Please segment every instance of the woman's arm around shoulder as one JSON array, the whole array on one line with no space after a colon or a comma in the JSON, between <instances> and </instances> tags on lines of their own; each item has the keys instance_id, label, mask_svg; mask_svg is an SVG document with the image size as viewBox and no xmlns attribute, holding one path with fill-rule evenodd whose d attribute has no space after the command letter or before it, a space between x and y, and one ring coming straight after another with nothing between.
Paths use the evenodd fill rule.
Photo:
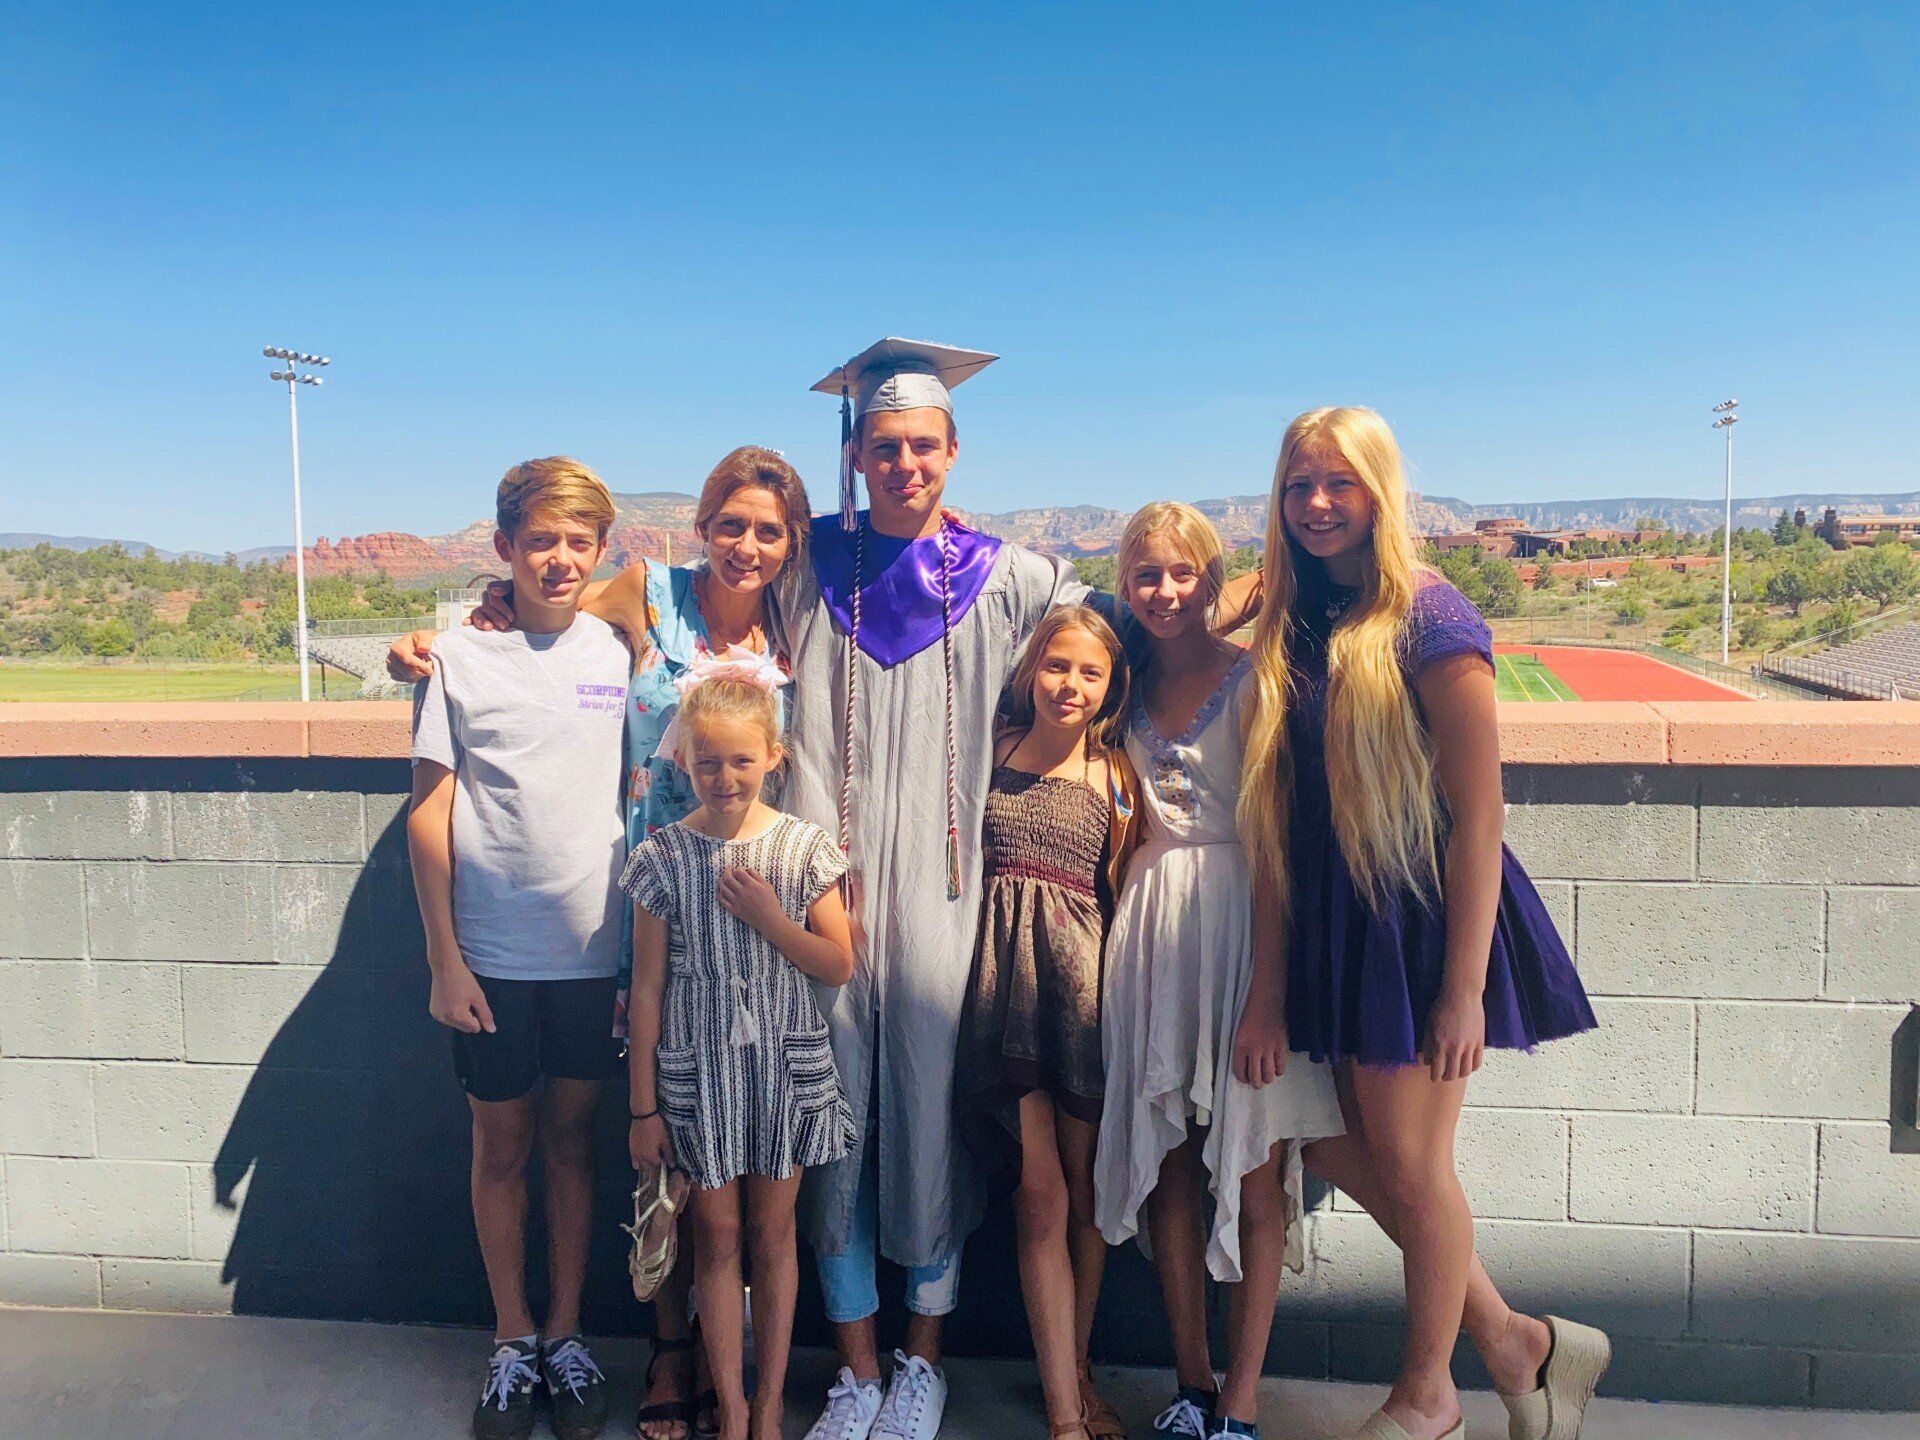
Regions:
<instances>
[{"instance_id":1,"label":"woman's arm around shoulder","mask_svg":"<svg viewBox=\"0 0 1920 1440\"><path fill-rule=\"evenodd\" d=\"M645 559L638 559L609 580L595 582L587 588L583 609L620 631L637 657L645 654L652 621L648 593L651 567Z\"/></svg>"}]
</instances>

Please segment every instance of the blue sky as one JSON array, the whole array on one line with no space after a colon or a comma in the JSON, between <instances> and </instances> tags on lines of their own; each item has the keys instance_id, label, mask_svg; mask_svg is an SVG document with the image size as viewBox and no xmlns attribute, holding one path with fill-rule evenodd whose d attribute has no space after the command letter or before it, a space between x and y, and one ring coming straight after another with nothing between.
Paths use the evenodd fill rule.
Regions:
<instances>
[{"instance_id":1,"label":"blue sky","mask_svg":"<svg viewBox=\"0 0 1920 1440\"><path fill-rule=\"evenodd\" d=\"M19 5L0 3L0 529L114 534L214 550L289 539L285 404L258 349L280 343L332 354L327 387L302 402L308 538L392 528L434 534L484 514L500 471L528 454L578 453L620 490L693 489L716 458L745 440L785 448L827 503L837 408L807 385L885 332L993 349L1007 357L962 390L954 500L973 509L1260 492L1286 419L1318 402L1372 403L1396 424L1421 489L1476 500L1718 492L1720 453L1707 408L1739 395L1739 489L1920 489L1920 11L1887 6L738 6L698 19L689 7Z\"/></svg>"}]
</instances>

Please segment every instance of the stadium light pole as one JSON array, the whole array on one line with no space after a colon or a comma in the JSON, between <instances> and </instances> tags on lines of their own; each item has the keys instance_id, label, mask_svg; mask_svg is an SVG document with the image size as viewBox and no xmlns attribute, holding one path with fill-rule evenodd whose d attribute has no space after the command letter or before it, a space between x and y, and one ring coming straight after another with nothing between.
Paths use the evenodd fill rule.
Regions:
<instances>
[{"instance_id":1,"label":"stadium light pole","mask_svg":"<svg viewBox=\"0 0 1920 1440\"><path fill-rule=\"evenodd\" d=\"M1713 421L1713 428L1725 430L1725 522L1723 528L1723 560L1722 647L1721 664L1729 664L1731 616L1731 517L1733 430L1739 419L1737 399L1729 399L1712 408L1717 418Z\"/></svg>"},{"instance_id":2,"label":"stadium light pole","mask_svg":"<svg viewBox=\"0 0 1920 1440\"><path fill-rule=\"evenodd\" d=\"M297 649L300 677L300 697L304 702L311 699L309 668L303 534L302 529L297 404L297 386L303 384L317 387L323 383L321 377L299 372L298 365L325 366L331 362L328 357L293 351L283 347L263 347L263 357L283 361L287 368L270 372L270 380L286 382L289 404L295 538L297 625Z\"/></svg>"}]
</instances>

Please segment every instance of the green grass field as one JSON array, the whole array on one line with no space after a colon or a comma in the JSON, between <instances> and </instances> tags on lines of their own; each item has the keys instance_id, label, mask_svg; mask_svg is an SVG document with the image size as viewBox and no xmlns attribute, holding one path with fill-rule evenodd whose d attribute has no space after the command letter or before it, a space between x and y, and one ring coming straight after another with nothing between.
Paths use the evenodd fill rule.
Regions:
<instances>
[{"instance_id":1,"label":"green grass field","mask_svg":"<svg viewBox=\"0 0 1920 1440\"><path fill-rule=\"evenodd\" d=\"M142 702L176 700L214 701L242 699L299 699L298 667L210 663L185 666L162 665L89 665L9 664L0 660L0 701L35 701ZM317 698L320 684L316 673L313 686Z\"/></svg>"},{"instance_id":2,"label":"green grass field","mask_svg":"<svg viewBox=\"0 0 1920 1440\"><path fill-rule=\"evenodd\" d=\"M1519 702L1576 701L1579 697L1541 661L1531 656L1515 654L1497 654L1495 658L1497 700Z\"/></svg>"}]
</instances>

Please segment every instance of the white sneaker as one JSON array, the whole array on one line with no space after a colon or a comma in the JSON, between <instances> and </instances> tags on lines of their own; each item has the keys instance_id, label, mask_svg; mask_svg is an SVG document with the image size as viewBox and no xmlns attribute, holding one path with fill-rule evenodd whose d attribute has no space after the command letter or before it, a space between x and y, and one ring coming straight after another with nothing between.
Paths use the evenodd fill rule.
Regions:
<instances>
[{"instance_id":1,"label":"white sneaker","mask_svg":"<svg viewBox=\"0 0 1920 1440\"><path fill-rule=\"evenodd\" d=\"M894 1356L896 1364L878 1417L871 1432L873 1440L935 1440L940 1427L949 1387L942 1371L920 1357L910 1357L896 1349Z\"/></svg>"},{"instance_id":2,"label":"white sneaker","mask_svg":"<svg viewBox=\"0 0 1920 1440\"><path fill-rule=\"evenodd\" d=\"M829 1389L826 1408L806 1433L805 1440L868 1440L882 1406L882 1393L879 1381L859 1381L848 1366L839 1370L836 1383Z\"/></svg>"}]
</instances>

